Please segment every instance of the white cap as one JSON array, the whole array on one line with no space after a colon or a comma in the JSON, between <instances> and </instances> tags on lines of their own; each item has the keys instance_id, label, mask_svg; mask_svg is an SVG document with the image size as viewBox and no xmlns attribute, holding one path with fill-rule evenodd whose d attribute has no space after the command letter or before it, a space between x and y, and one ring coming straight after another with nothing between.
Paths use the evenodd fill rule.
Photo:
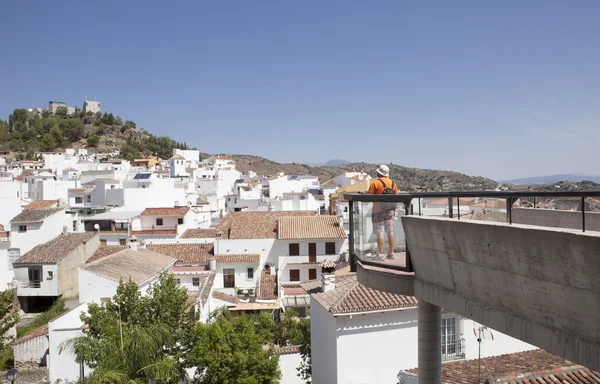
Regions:
<instances>
[{"instance_id":1,"label":"white cap","mask_svg":"<svg viewBox=\"0 0 600 384\"><path fill-rule=\"evenodd\" d=\"M382 176L387 177L389 177L389 167L385 165L381 164L383 165L379 165L379 166L377 169L377 173Z\"/></svg>"}]
</instances>

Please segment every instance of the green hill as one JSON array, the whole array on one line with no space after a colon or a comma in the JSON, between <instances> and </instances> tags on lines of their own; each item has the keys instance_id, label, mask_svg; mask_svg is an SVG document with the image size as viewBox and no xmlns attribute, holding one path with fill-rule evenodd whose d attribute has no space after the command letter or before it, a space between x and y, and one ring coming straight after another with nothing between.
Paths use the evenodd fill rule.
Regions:
<instances>
[{"instance_id":1,"label":"green hill","mask_svg":"<svg viewBox=\"0 0 600 384\"><path fill-rule=\"evenodd\" d=\"M103 151L120 150L123 158L130 160L138 158L143 154L168 158L172 156L172 150L176 148L187 149L187 143L179 143L166 136L160 137L153 135L142 128L138 130L135 121L122 121L120 116L115 117L112 113L96 114L86 113L77 110L73 115L68 116L65 110L58 109L57 114L29 112L24 109L15 109L6 122L0 119L0 150L14 152L15 157L32 158L35 152L50 152L67 148L91 148L97 151Z\"/></svg>"}]
</instances>

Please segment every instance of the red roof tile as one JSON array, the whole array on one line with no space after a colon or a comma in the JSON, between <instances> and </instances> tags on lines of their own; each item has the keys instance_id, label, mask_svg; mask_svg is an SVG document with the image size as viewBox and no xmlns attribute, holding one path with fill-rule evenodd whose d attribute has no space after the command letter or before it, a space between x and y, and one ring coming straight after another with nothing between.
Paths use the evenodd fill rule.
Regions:
<instances>
[{"instance_id":1,"label":"red roof tile","mask_svg":"<svg viewBox=\"0 0 600 384\"><path fill-rule=\"evenodd\" d=\"M208 258L214 255L214 243L196 243L194 244L151 244L147 245L147 249L152 251L173 257L184 263L190 263L195 264L208 262Z\"/></svg>"},{"instance_id":2,"label":"red roof tile","mask_svg":"<svg viewBox=\"0 0 600 384\"><path fill-rule=\"evenodd\" d=\"M278 228L278 239L285 240L308 239L344 239L347 237L344 229L341 225L337 216L321 215L320 216L304 217L282 217L277 220Z\"/></svg>"},{"instance_id":3,"label":"red roof tile","mask_svg":"<svg viewBox=\"0 0 600 384\"><path fill-rule=\"evenodd\" d=\"M56 200L36 200L27 205L22 208L25 210L35 209L46 208L50 208L57 207L58 204Z\"/></svg>"},{"instance_id":4,"label":"red roof tile","mask_svg":"<svg viewBox=\"0 0 600 384\"><path fill-rule=\"evenodd\" d=\"M30 333L15 340L13 344L15 345L24 343L35 338L42 336L48 335L48 326L44 325Z\"/></svg>"},{"instance_id":5,"label":"red roof tile","mask_svg":"<svg viewBox=\"0 0 600 384\"><path fill-rule=\"evenodd\" d=\"M248 239L273 238L277 238L277 219L282 217L301 216L316 216L316 212L304 211L270 211L266 212L260 211L246 211L242 212L231 212L227 214L217 228L222 238L229 239Z\"/></svg>"},{"instance_id":6,"label":"red roof tile","mask_svg":"<svg viewBox=\"0 0 600 384\"><path fill-rule=\"evenodd\" d=\"M189 229L184 232L180 238L185 239L195 238L197 239L212 238L216 238L217 233L217 229Z\"/></svg>"},{"instance_id":7,"label":"red roof tile","mask_svg":"<svg viewBox=\"0 0 600 384\"><path fill-rule=\"evenodd\" d=\"M128 247L126 246L105 246L103 247L99 247L94 254L90 259L88 259L87 263L89 263L104 257L108 256L125 249Z\"/></svg>"},{"instance_id":8,"label":"red roof tile","mask_svg":"<svg viewBox=\"0 0 600 384\"><path fill-rule=\"evenodd\" d=\"M383 309L388 309L408 307L412 307L418 304L416 297L388 293L369 288L357 282L356 274L352 274L335 279L335 288L331 291L314 293L312 297L328 311L334 314L344 313L377 311ZM321 285L320 280L314 280L300 285L308 291L318 291Z\"/></svg>"},{"instance_id":9,"label":"red roof tile","mask_svg":"<svg viewBox=\"0 0 600 384\"><path fill-rule=\"evenodd\" d=\"M559 383L563 384L588 383L600 383L600 374L583 367L574 365L569 361L540 349L529 351L497 356L481 359L481 382L497 383L526 384L532 383L541 384ZM478 377L478 359L446 363L442 365L442 380L448 384L472 384L479 383ZM576 381L577 376L587 375L588 381ZM409 372L418 374L418 369L410 369Z\"/></svg>"},{"instance_id":10,"label":"red roof tile","mask_svg":"<svg viewBox=\"0 0 600 384\"><path fill-rule=\"evenodd\" d=\"M185 216L190 209L189 207L169 207L167 208L147 208L142 212L140 216Z\"/></svg>"},{"instance_id":11,"label":"red roof tile","mask_svg":"<svg viewBox=\"0 0 600 384\"><path fill-rule=\"evenodd\" d=\"M276 284L276 276L273 275L268 271L263 270L261 274L261 278L258 290L257 297L258 299L267 300L277 299Z\"/></svg>"},{"instance_id":12,"label":"red roof tile","mask_svg":"<svg viewBox=\"0 0 600 384\"><path fill-rule=\"evenodd\" d=\"M218 291L213 291L212 296L214 298L223 301L229 302L234 304L238 302L238 298L235 296Z\"/></svg>"}]
</instances>

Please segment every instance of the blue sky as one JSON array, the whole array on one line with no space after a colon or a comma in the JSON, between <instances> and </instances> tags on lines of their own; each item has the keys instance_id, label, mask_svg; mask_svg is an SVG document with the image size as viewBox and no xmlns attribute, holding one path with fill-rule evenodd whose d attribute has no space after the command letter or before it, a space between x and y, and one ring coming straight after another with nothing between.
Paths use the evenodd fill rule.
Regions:
<instances>
[{"instance_id":1,"label":"blue sky","mask_svg":"<svg viewBox=\"0 0 600 384\"><path fill-rule=\"evenodd\" d=\"M15 107L44 107L52 99L82 106L84 96L101 101L102 108L132 121L158 135L168 135L210 153L240 153L260 155L281 162L320 162L335 158L369 162L391 162L408 166L453 170L497 179L568 172L598 174L596 153L600 147L600 30L598 1L352 1L149 1L48 1L0 1L0 50L0 117L5 119Z\"/></svg>"}]
</instances>

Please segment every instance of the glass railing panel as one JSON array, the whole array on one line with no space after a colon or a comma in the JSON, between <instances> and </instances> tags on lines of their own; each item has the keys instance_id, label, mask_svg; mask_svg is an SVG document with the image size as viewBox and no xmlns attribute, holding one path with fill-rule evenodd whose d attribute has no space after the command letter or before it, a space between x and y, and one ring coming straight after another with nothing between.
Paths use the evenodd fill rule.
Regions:
<instances>
[{"instance_id":1,"label":"glass railing panel","mask_svg":"<svg viewBox=\"0 0 600 384\"><path fill-rule=\"evenodd\" d=\"M403 203L398 203L386 206L380 203L360 202L355 202L353 209L353 242L355 256L364 263L388 266L400 269L406 267L406 245L404 231L402 225L402 218L405 214L405 207Z\"/></svg>"}]
</instances>

